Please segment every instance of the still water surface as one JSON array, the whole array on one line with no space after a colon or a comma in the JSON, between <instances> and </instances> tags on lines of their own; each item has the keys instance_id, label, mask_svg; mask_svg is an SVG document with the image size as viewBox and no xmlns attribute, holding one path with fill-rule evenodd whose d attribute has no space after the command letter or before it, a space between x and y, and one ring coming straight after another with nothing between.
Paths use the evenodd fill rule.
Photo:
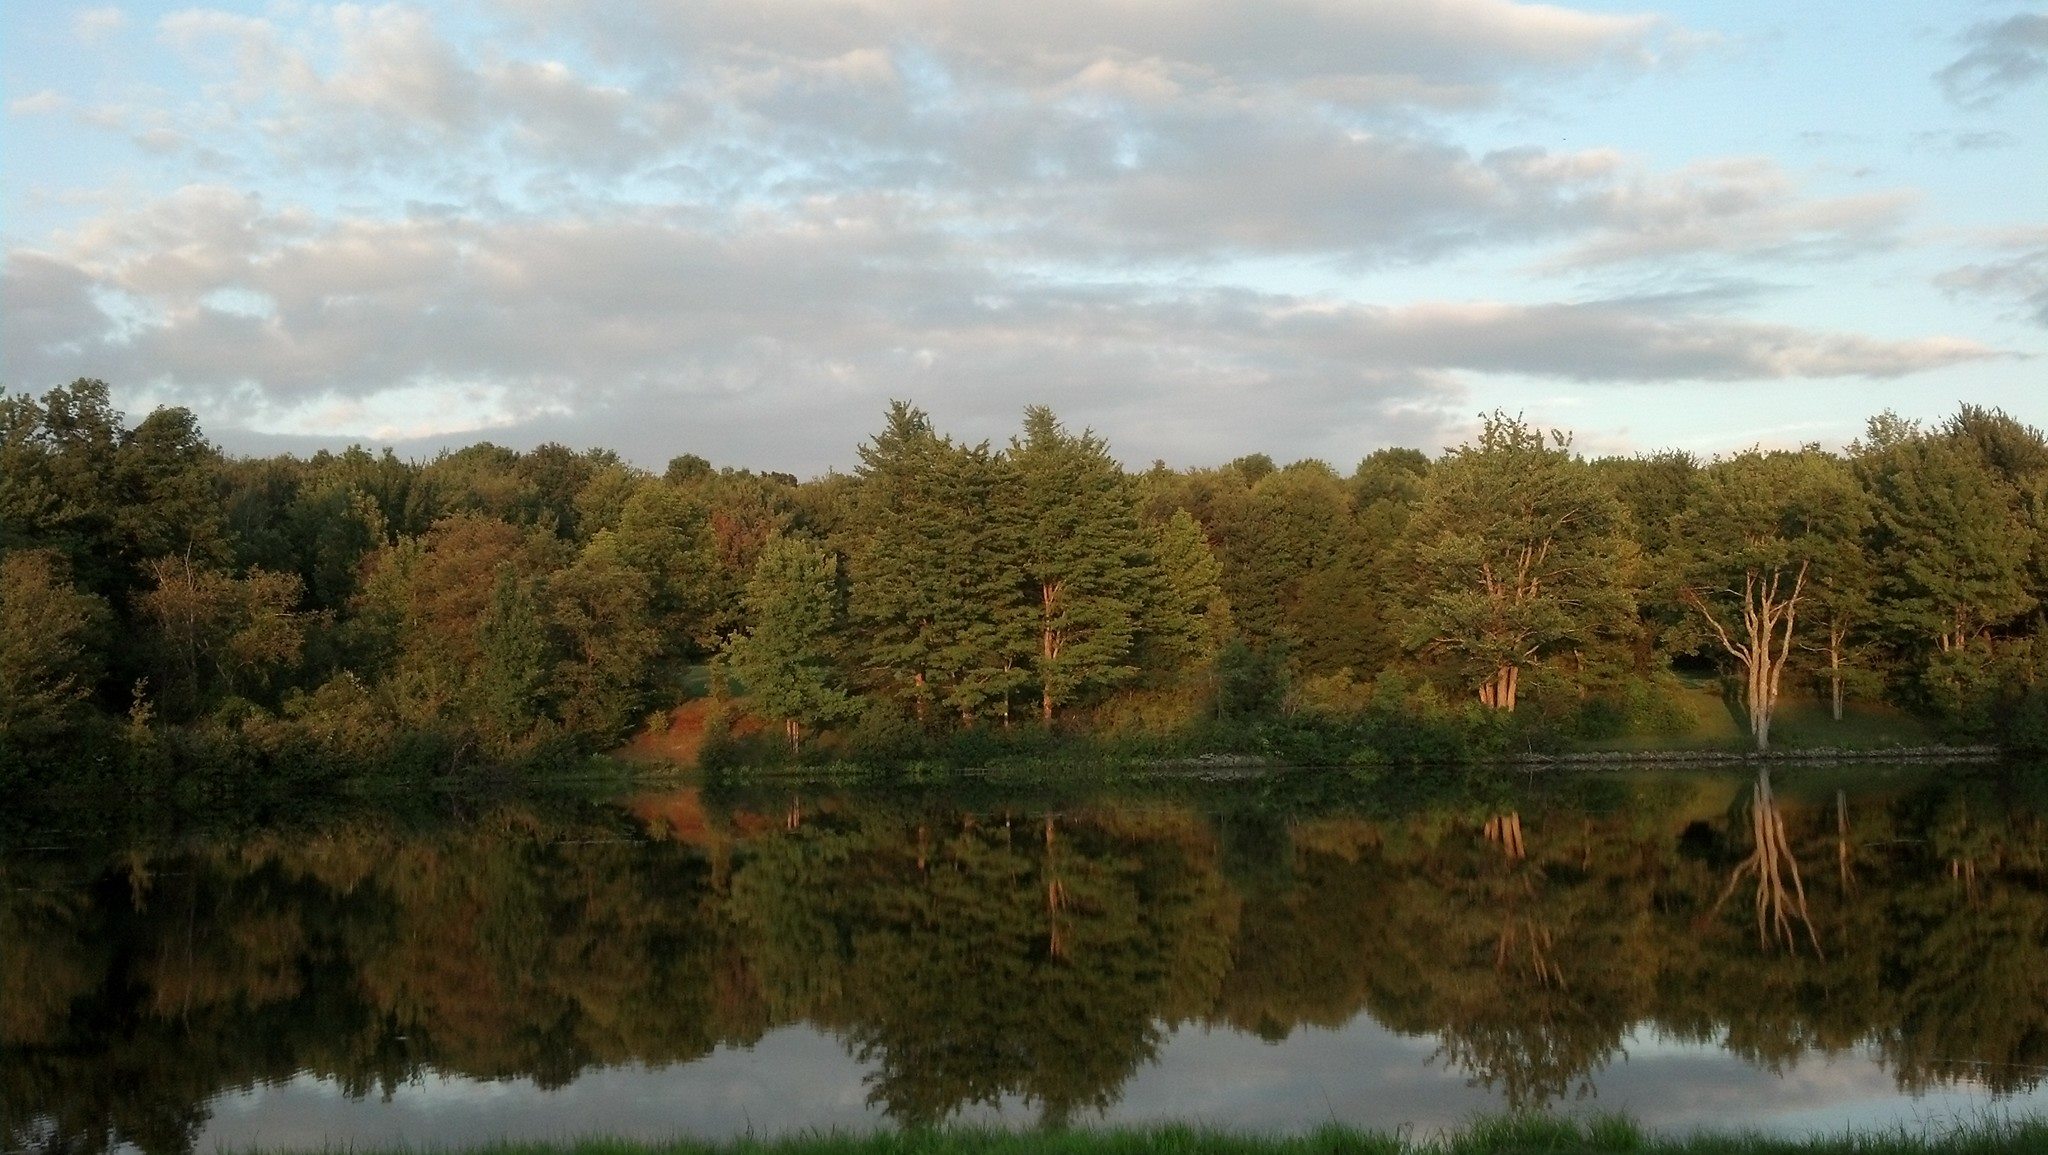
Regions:
<instances>
[{"instance_id":1,"label":"still water surface","mask_svg":"<svg viewBox=\"0 0 2048 1155\"><path fill-rule=\"evenodd\" d=\"M436 796L306 807L284 815L135 820L108 832L103 816L47 811L0 830L0 1112L10 1150L126 1144L150 1152L608 1134L712 1137L960 1121L1012 1125L1181 1121L1274 1132L1338 1122L1423 1133L1508 1107L1626 1111L1655 1129L1742 1126L1796 1132L2048 1111L2048 833L2041 771L1855 767L1678 773L1402 787L1310 772L1218 782L1175 780L1124 788L859 792L789 787L669 791L608 798Z\"/></svg>"}]
</instances>

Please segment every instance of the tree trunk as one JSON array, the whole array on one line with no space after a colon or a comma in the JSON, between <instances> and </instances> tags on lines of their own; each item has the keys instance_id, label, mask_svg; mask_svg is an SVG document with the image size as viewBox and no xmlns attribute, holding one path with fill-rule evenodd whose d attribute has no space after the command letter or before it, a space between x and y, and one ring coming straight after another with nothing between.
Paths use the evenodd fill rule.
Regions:
<instances>
[{"instance_id":1,"label":"tree trunk","mask_svg":"<svg viewBox=\"0 0 2048 1155\"><path fill-rule=\"evenodd\" d=\"M1753 569L1745 574L1745 585L1741 592L1742 619L1740 635L1732 633L1697 589L1685 590L1684 599L1703 615L1727 652L1735 657L1744 674L1745 704L1757 750L1767 752L1772 718L1779 695L1782 676L1792 648L1799 603L1803 595L1808 566L1802 561L1792 577L1790 590L1784 589L1785 570L1773 568L1767 579Z\"/></svg>"},{"instance_id":2,"label":"tree trunk","mask_svg":"<svg viewBox=\"0 0 2048 1155\"><path fill-rule=\"evenodd\" d=\"M1845 641L1845 629L1837 623L1831 622L1829 630L1829 642L1828 646L1832 720L1838 723L1843 719L1844 695L1844 684L1842 655Z\"/></svg>"},{"instance_id":3,"label":"tree trunk","mask_svg":"<svg viewBox=\"0 0 2048 1155\"><path fill-rule=\"evenodd\" d=\"M1478 695L1481 703L1488 708L1511 712L1515 709L1518 685L1518 667L1505 665L1500 667L1480 684Z\"/></svg>"},{"instance_id":4,"label":"tree trunk","mask_svg":"<svg viewBox=\"0 0 2048 1155\"><path fill-rule=\"evenodd\" d=\"M1051 681L1051 666L1058 656L1061 644L1060 632L1052 625L1060 589L1058 583L1041 583L1042 605L1041 654L1042 662L1040 676L1042 692L1041 705L1041 721L1049 726L1053 718L1054 704Z\"/></svg>"},{"instance_id":5,"label":"tree trunk","mask_svg":"<svg viewBox=\"0 0 2048 1155\"><path fill-rule=\"evenodd\" d=\"M1516 666L1502 666L1479 685L1479 703L1491 711L1516 711L1516 689L1522 680L1522 670Z\"/></svg>"}]
</instances>

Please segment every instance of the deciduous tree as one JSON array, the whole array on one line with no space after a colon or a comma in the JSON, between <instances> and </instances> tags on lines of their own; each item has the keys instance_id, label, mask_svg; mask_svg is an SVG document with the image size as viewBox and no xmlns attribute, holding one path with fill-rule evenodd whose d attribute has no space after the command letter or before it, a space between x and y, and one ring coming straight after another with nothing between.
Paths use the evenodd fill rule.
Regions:
<instances>
[{"instance_id":1,"label":"deciduous tree","mask_svg":"<svg viewBox=\"0 0 2048 1155\"><path fill-rule=\"evenodd\" d=\"M1701 616L1718 645L1737 662L1750 731L1759 751L1767 748L1784 672L1794 649L1800 613L1809 606L1815 585L1859 538L1869 521L1866 504L1845 463L1813 447L1797 452L1750 451L1714 462L1702 473L1691 504L1677 523L1673 559L1683 577L1683 600Z\"/></svg>"},{"instance_id":2,"label":"deciduous tree","mask_svg":"<svg viewBox=\"0 0 2048 1155\"><path fill-rule=\"evenodd\" d=\"M1409 527L1415 551L1414 615L1407 637L1417 650L1449 656L1477 686L1480 701L1490 708L1513 711L1523 669L1571 641L1586 639L1630 615L1632 554L1626 510L1589 466L1571 453L1569 438L1497 412L1485 418L1479 441L1452 450L1427 476L1421 505Z\"/></svg>"}]
</instances>

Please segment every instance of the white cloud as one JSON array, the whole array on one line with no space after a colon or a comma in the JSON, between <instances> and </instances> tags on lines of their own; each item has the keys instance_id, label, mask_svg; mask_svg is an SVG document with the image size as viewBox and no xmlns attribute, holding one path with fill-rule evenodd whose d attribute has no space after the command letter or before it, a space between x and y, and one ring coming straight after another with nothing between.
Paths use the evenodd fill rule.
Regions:
<instances>
[{"instance_id":1,"label":"white cloud","mask_svg":"<svg viewBox=\"0 0 2048 1155\"><path fill-rule=\"evenodd\" d=\"M127 24L127 16L121 9L109 6L81 10L73 18L73 33L80 42L90 45L99 43L124 29Z\"/></svg>"},{"instance_id":2,"label":"white cloud","mask_svg":"<svg viewBox=\"0 0 2048 1155\"><path fill-rule=\"evenodd\" d=\"M1063 0L1026 4L959 5L937 0L877 0L873 3L800 2L768 5L732 0L673 6L589 6L562 0L504 0L502 6L547 29L573 28L614 57L644 63L700 59L718 46L745 45L748 53L763 59L820 60L914 39L956 69L1032 89L1055 87L1100 65L1127 66L1149 63L1184 69L1187 76L1224 84L1355 85L1389 98L1463 101L1515 72L1582 68L1609 59L1637 65L1650 59L1663 22L1651 15L1595 13L1499 0L1384 0L1368 4L1297 0L1224 0L1207 3Z\"/></svg>"},{"instance_id":3,"label":"white cloud","mask_svg":"<svg viewBox=\"0 0 2048 1155\"><path fill-rule=\"evenodd\" d=\"M28 116L45 115L62 111L70 107L70 100L54 90L44 89L32 94L12 100L7 104L7 110L10 114Z\"/></svg>"},{"instance_id":4,"label":"white cloud","mask_svg":"<svg viewBox=\"0 0 2048 1155\"><path fill-rule=\"evenodd\" d=\"M965 5L915 0L594 5L562 0L497 0L456 18L417 7L281 4L246 12L179 10L155 25L185 86L55 90L14 100L16 116L64 111L143 150L135 167L194 183L169 194L123 184L90 194L116 209L66 230L21 237L7 259L0 353L10 382L31 384L89 373L269 430L454 437L468 430L575 430L660 459L672 432L648 413L718 420L755 464L807 467L838 455L891 394L917 395L969 434L1006 435L1021 399L1046 400L1135 455L1234 456L1252 427L1265 445L1436 440L1478 377L1604 382L1719 382L1898 377L1995 355L1958 337L1823 332L1747 319L1756 284L1787 264L1868 255L1904 244L1917 193L1820 196L1810 175L1765 157L1709 157L1672 169L1614 147L1480 147L1459 136L1543 121L1551 95L1574 86L1639 84L1664 50L1699 35L1660 17L1488 0L1151 0ZM2031 299L2031 248L1950 273L1949 289ZM1654 281L1661 296L1531 304L1561 283L1529 273ZM1348 299L1425 266L1421 301ZM1988 131L1926 143L1958 149L1999 143ZM1278 282L1328 285L1327 296L1254 290Z\"/></svg>"},{"instance_id":5,"label":"white cloud","mask_svg":"<svg viewBox=\"0 0 2048 1155\"><path fill-rule=\"evenodd\" d=\"M1713 158L1671 173L1632 171L1585 194L1582 205L1597 231L1548 264L1555 268L1664 258L1694 253L1758 256L1781 260L1846 256L1892 246L1919 194L1903 189L1849 197L1811 198L1804 196L1789 172L1768 157Z\"/></svg>"},{"instance_id":6,"label":"white cloud","mask_svg":"<svg viewBox=\"0 0 2048 1155\"><path fill-rule=\"evenodd\" d=\"M1241 444L1245 428L1298 445L1395 429L1426 440L1462 401L1459 373L1514 373L1590 381L1684 381L1896 376L1994 356L1994 350L1956 338L1881 339L1733 320L1656 301L1537 306L1433 301L1389 308L1234 290L1113 283L1081 286L1022 276L967 244L947 245L886 219L793 214L705 226L688 215L649 210L594 219L321 219L227 189L197 187L134 211L110 213L45 251L12 252L4 276L4 376L23 383L97 374L214 411L231 399L252 428L299 429L327 420L357 423L335 432L450 432L525 422L606 430L595 437L656 459L673 450L652 412L718 413L761 434L754 463L809 467L837 458L887 397L909 393L956 414L965 431L1006 432L1023 400L1041 400L1114 436L1126 453L1184 455ZM470 382L468 399L401 427L392 416L396 400Z\"/></svg>"}]
</instances>

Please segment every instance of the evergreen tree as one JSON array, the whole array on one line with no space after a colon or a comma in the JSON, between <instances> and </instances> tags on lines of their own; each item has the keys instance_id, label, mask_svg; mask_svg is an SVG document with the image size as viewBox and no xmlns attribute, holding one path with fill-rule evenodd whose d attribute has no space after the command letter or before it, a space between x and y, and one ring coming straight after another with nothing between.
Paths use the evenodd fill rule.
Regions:
<instances>
[{"instance_id":1,"label":"evergreen tree","mask_svg":"<svg viewBox=\"0 0 2048 1155\"><path fill-rule=\"evenodd\" d=\"M1671 552L1675 522L1691 502L1701 465L1693 455L1679 451L1667 451L1629 458L1604 458L1592 464L1628 510L1645 577L1636 593L1636 612L1629 644L1629 669L1637 678L1653 676L1673 652L1689 649L1693 613L1681 596L1681 582L1663 561Z\"/></svg>"},{"instance_id":2,"label":"evergreen tree","mask_svg":"<svg viewBox=\"0 0 2048 1155\"><path fill-rule=\"evenodd\" d=\"M663 642L651 610L652 584L646 574L624 561L612 532L600 530L581 550L574 563L551 574L547 587L548 614L565 652L556 667L554 692L562 722L569 733L608 742L622 736L638 720Z\"/></svg>"},{"instance_id":3,"label":"evergreen tree","mask_svg":"<svg viewBox=\"0 0 2048 1155\"><path fill-rule=\"evenodd\" d=\"M61 560L49 551L19 550L0 554L0 744L16 744L36 736L61 732L73 721L96 680L100 658L91 647L93 631L107 614L102 600L76 590L62 568Z\"/></svg>"},{"instance_id":4,"label":"evergreen tree","mask_svg":"<svg viewBox=\"0 0 2048 1155\"><path fill-rule=\"evenodd\" d=\"M1977 443L1968 439L1927 434L1914 427L1874 419L1856 463L1876 516L1871 538L1879 571L1882 612L1890 625L1907 640L1950 653L2032 608L2035 601L2024 580L2034 541L2020 513L2019 495L1986 461Z\"/></svg>"},{"instance_id":5,"label":"evergreen tree","mask_svg":"<svg viewBox=\"0 0 2048 1155\"><path fill-rule=\"evenodd\" d=\"M522 576L513 563L499 565L487 603L476 625L477 666L468 681L469 698L479 727L501 752L508 752L527 742L545 715L543 699L554 660L533 581Z\"/></svg>"},{"instance_id":6,"label":"evergreen tree","mask_svg":"<svg viewBox=\"0 0 2048 1155\"><path fill-rule=\"evenodd\" d=\"M743 597L751 628L728 639L723 656L757 712L783 720L791 751L799 750L805 727L816 727L854 716L860 705L847 691L837 660L842 623L835 558L815 543L792 537L776 537L763 547Z\"/></svg>"},{"instance_id":7,"label":"evergreen tree","mask_svg":"<svg viewBox=\"0 0 2048 1155\"><path fill-rule=\"evenodd\" d=\"M924 412L900 402L892 404L885 429L861 449L860 487L851 554L853 615L865 647L864 662L887 694L911 705L922 720L933 705L949 706L969 721L991 707L1006 715L1011 695L1029 681L1030 619L1017 591L1016 501L1013 476L984 446L961 447L937 435Z\"/></svg>"},{"instance_id":8,"label":"evergreen tree","mask_svg":"<svg viewBox=\"0 0 2048 1155\"><path fill-rule=\"evenodd\" d=\"M1012 443L1007 462L1018 480L1019 552L1023 601L1032 607L1037 645L1031 661L1039 690L1041 720L1051 722L1055 710L1088 692L1121 684L1139 672L1131 661L1145 604L1153 600L1155 574L1128 481L1101 439L1086 431L1077 436L1063 429L1049 408L1036 406L1026 409L1023 436Z\"/></svg>"},{"instance_id":9,"label":"evergreen tree","mask_svg":"<svg viewBox=\"0 0 2048 1155\"><path fill-rule=\"evenodd\" d=\"M1200 524L1185 509L1178 509L1152 532L1151 552L1156 561L1159 581L1145 621L1144 635L1154 664L1171 670L1212 664L1234 631L1229 603L1222 590L1222 568L1210 548Z\"/></svg>"}]
</instances>

